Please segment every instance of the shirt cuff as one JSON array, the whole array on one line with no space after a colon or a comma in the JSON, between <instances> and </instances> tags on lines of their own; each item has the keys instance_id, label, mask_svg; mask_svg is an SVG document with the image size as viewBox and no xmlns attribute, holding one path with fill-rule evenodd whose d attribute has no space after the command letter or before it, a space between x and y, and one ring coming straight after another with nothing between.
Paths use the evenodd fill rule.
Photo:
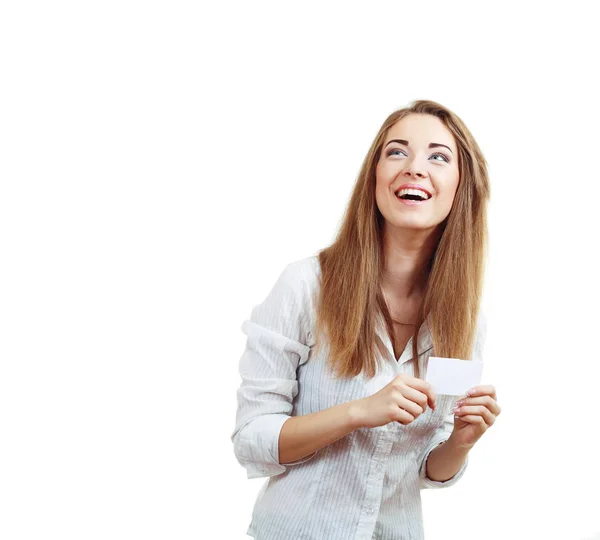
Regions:
<instances>
[{"instance_id":1,"label":"shirt cuff","mask_svg":"<svg viewBox=\"0 0 600 540\"><path fill-rule=\"evenodd\" d=\"M449 438L447 437L444 439L435 441L432 445L430 445L421 464L419 473L420 479L420 485L421 489L434 488L442 488L449 487L455 484L464 474L468 464L468 454L464 463L454 476L445 481L435 481L427 477L426 468L428 458L431 452L441 444L443 444Z\"/></svg>"},{"instance_id":2,"label":"shirt cuff","mask_svg":"<svg viewBox=\"0 0 600 540\"><path fill-rule=\"evenodd\" d=\"M303 463L313 458L317 452L298 460L283 464L279 464L279 436L284 423L292 417L285 414L268 414L257 417L243 428L236 441L237 447L236 454L240 463L247 471L248 479L277 475L286 471L287 467Z\"/></svg>"}]
</instances>

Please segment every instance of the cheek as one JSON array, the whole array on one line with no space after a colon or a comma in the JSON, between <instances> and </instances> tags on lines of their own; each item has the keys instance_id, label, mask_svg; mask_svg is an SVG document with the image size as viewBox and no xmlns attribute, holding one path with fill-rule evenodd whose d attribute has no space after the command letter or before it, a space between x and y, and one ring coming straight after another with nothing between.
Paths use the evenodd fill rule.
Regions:
<instances>
[{"instance_id":1,"label":"cheek","mask_svg":"<svg viewBox=\"0 0 600 540\"><path fill-rule=\"evenodd\" d=\"M458 178L450 178L444 183L443 188L443 195L442 197L444 201L452 205L455 197L458 190L458 185L459 183Z\"/></svg>"},{"instance_id":2,"label":"cheek","mask_svg":"<svg viewBox=\"0 0 600 540\"><path fill-rule=\"evenodd\" d=\"M398 172L393 163L383 161L383 162L380 161L376 167L375 174L378 181L382 183L393 181Z\"/></svg>"},{"instance_id":3,"label":"cheek","mask_svg":"<svg viewBox=\"0 0 600 540\"><path fill-rule=\"evenodd\" d=\"M452 185L446 185L443 189L439 195L438 202L438 209L440 213L447 217L452 207L457 191L457 183L453 183Z\"/></svg>"},{"instance_id":4,"label":"cheek","mask_svg":"<svg viewBox=\"0 0 600 540\"><path fill-rule=\"evenodd\" d=\"M376 174L375 196L378 202L382 201L385 194L386 189L389 187L389 183L384 175L380 169L377 169Z\"/></svg>"},{"instance_id":5,"label":"cheek","mask_svg":"<svg viewBox=\"0 0 600 540\"><path fill-rule=\"evenodd\" d=\"M456 187L449 189L446 195L446 199L449 205L451 206L453 203L456 196L457 191Z\"/></svg>"},{"instance_id":6,"label":"cheek","mask_svg":"<svg viewBox=\"0 0 600 540\"><path fill-rule=\"evenodd\" d=\"M381 210L385 200L382 191L383 187L379 184L376 185L375 194L376 204L379 209Z\"/></svg>"},{"instance_id":7,"label":"cheek","mask_svg":"<svg viewBox=\"0 0 600 540\"><path fill-rule=\"evenodd\" d=\"M377 165L375 172L376 184L376 186L380 186L383 182L385 177L385 172L381 165Z\"/></svg>"}]
</instances>

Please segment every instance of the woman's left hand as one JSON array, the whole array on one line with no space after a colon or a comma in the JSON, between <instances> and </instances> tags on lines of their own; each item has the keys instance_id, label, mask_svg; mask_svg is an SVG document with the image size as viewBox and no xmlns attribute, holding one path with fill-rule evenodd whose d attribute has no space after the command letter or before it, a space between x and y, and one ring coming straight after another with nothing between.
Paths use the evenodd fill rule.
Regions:
<instances>
[{"instance_id":1,"label":"woman's left hand","mask_svg":"<svg viewBox=\"0 0 600 540\"><path fill-rule=\"evenodd\" d=\"M501 409L496 400L496 392L494 387L490 385L483 385L475 387L468 392L466 397L462 398L457 404L457 407L453 411L455 415L454 427L451 438L457 446L464 448L471 448L479 439L487 429L493 425L497 417L501 413Z\"/></svg>"}]
</instances>

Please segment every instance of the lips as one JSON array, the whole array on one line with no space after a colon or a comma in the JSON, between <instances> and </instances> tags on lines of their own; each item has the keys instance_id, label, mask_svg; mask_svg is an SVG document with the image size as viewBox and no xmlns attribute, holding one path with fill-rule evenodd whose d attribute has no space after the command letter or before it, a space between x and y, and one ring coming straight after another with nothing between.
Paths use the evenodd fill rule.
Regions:
<instances>
[{"instance_id":1,"label":"lips","mask_svg":"<svg viewBox=\"0 0 600 540\"><path fill-rule=\"evenodd\" d=\"M429 201L427 200L420 200L402 199L397 197L397 201L402 204L405 205L423 205Z\"/></svg>"},{"instance_id":2,"label":"lips","mask_svg":"<svg viewBox=\"0 0 600 540\"><path fill-rule=\"evenodd\" d=\"M395 192L396 196L400 196L400 192L404 191L403 196L411 195L424 197L426 201L432 197L431 193L428 189L421 185L412 183L407 183L400 186Z\"/></svg>"}]
</instances>

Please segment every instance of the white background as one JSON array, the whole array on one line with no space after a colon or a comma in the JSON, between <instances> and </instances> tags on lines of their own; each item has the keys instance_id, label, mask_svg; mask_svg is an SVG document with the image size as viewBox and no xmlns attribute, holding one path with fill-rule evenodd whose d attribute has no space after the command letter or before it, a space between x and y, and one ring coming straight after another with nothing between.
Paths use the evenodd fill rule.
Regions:
<instances>
[{"instance_id":1,"label":"white background","mask_svg":"<svg viewBox=\"0 0 600 540\"><path fill-rule=\"evenodd\" d=\"M423 492L426 539L585 539L600 533L597 394L600 374L598 347L600 154L597 70L598 30L585 2L507 4L411 2L135 2L122 0L98 2L4 2L0 10L0 537L4 539L244 539L255 497L264 479L249 480L234 456L230 436L234 427L239 360L246 342L240 326L289 262L314 254L333 240L365 154L385 116L415 99L433 99L450 108L466 122L488 159L492 188L489 220L491 247L484 302L489 325L484 380L496 385L503 414L472 452L468 475L454 488Z\"/></svg>"}]
</instances>

